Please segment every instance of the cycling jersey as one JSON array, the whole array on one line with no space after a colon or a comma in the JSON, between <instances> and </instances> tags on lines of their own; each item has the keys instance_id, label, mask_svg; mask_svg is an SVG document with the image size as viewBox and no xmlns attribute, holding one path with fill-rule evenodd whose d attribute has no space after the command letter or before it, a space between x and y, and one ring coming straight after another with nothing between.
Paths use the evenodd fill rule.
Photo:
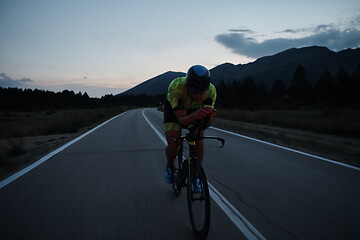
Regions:
<instances>
[{"instance_id":1,"label":"cycling jersey","mask_svg":"<svg viewBox=\"0 0 360 240\"><path fill-rule=\"evenodd\" d=\"M204 105L208 105L214 107L215 102L216 98L216 89L213 84L210 83L209 89L204 93L203 101L199 102L194 101L192 98L189 94L186 87L186 79L185 77L181 77L173 80L170 84L168 88L167 100L168 100L171 105L171 106L175 111L183 109L197 109L202 106Z\"/></svg>"},{"instance_id":2,"label":"cycling jersey","mask_svg":"<svg viewBox=\"0 0 360 240\"><path fill-rule=\"evenodd\" d=\"M193 99L188 92L186 85L186 77L181 77L173 80L170 84L168 88L168 93L166 99L165 105L164 114L165 131L175 130L179 130L187 126L180 126L174 112L175 111L186 109L188 115L203 106L206 105L213 107L215 103L217 94L216 93L216 89L214 85L210 83L209 89L204 93L202 101L198 102Z\"/></svg>"}]
</instances>

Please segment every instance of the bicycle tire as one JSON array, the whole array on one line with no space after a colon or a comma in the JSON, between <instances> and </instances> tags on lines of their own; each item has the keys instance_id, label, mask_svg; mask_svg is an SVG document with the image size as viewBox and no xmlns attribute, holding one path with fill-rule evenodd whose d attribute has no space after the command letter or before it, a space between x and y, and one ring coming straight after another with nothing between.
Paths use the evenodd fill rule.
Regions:
<instances>
[{"instance_id":1,"label":"bicycle tire","mask_svg":"<svg viewBox=\"0 0 360 240\"><path fill-rule=\"evenodd\" d=\"M182 176L182 165L181 167L182 161L182 147L180 147L179 151L178 149L178 154L176 158L175 157L174 165L175 167L173 171L173 182L172 184L174 193L177 198L181 193L182 186L181 182Z\"/></svg>"},{"instance_id":2,"label":"bicycle tire","mask_svg":"<svg viewBox=\"0 0 360 240\"><path fill-rule=\"evenodd\" d=\"M194 161L194 163L192 164L188 178L187 195L189 216L192 228L196 236L200 239L205 239L208 234L210 226L210 198L208 185L205 173L202 166L198 163ZM202 188L202 193L195 193L193 190L192 175L196 172L200 181Z\"/></svg>"}]
</instances>

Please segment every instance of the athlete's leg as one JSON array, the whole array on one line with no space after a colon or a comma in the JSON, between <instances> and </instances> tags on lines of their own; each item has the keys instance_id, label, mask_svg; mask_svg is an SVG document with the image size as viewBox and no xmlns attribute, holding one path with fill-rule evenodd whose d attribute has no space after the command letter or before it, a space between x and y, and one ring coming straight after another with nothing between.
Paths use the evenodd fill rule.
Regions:
<instances>
[{"instance_id":1,"label":"athlete's leg","mask_svg":"<svg viewBox=\"0 0 360 240\"><path fill-rule=\"evenodd\" d=\"M175 158L176 157L177 143L178 142L174 141L174 137L179 137L181 133L181 131L179 130L171 130L165 132L165 136L167 141L167 145L165 149L165 152L167 160L167 166L169 167L173 167Z\"/></svg>"},{"instance_id":2,"label":"athlete's leg","mask_svg":"<svg viewBox=\"0 0 360 240\"><path fill-rule=\"evenodd\" d=\"M170 103L166 100L165 99L164 110L164 128L165 136L167 141L167 145L165 149L165 152L167 160L167 167L173 167L175 158L176 156L176 141L172 138L180 136L181 132L181 128L176 116L172 108Z\"/></svg>"}]
</instances>

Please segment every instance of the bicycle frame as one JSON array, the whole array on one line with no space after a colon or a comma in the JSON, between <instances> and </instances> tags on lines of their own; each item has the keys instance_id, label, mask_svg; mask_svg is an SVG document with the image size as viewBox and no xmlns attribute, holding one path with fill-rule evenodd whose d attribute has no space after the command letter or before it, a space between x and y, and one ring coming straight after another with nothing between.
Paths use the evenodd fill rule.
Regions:
<instances>
[{"instance_id":1,"label":"bicycle frame","mask_svg":"<svg viewBox=\"0 0 360 240\"><path fill-rule=\"evenodd\" d=\"M186 137L180 137L179 139L180 141L178 151L178 157L180 161L181 158L181 162L179 161L179 170L181 182L181 187L185 187L186 185L186 181L187 177L191 175L192 162L197 159L195 155L195 151L196 141L194 140L190 140ZM183 154L183 145L184 141L188 144L189 148L189 154L187 158L188 159L184 159Z\"/></svg>"},{"instance_id":2,"label":"bicycle frame","mask_svg":"<svg viewBox=\"0 0 360 240\"><path fill-rule=\"evenodd\" d=\"M196 131L191 131L185 136L175 137L174 139L175 141L179 141L178 144L177 155L179 163L178 169L176 169L180 175L180 186L177 186L181 188L182 188L186 186L185 181L186 183L186 179L191 173L191 169L193 162L197 160L197 158L195 155L196 141L200 140L209 139L217 140L221 142L221 144L220 148L224 147L225 142L226 141L222 138L211 136L203 136L195 135L194 132ZM188 144L189 148L189 154L187 158L188 159L184 159L183 154L184 145L183 147L184 140Z\"/></svg>"}]
</instances>

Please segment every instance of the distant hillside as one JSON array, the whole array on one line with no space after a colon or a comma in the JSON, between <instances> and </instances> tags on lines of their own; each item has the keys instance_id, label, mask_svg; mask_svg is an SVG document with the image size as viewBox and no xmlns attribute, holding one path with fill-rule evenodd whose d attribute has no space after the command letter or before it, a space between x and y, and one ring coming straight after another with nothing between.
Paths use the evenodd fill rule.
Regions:
<instances>
[{"instance_id":1,"label":"distant hillside","mask_svg":"<svg viewBox=\"0 0 360 240\"><path fill-rule=\"evenodd\" d=\"M272 56L268 56L260 58L253 62L246 64L235 65L230 63L225 63L210 70L211 74L212 82L216 87L222 80L226 83L230 83L234 81L241 81L251 76L256 83L264 82L269 90L276 80L282 80L286 86L289 86L296 68L300 64L305 68L307 80L311 83L318 81L321 74L326 68L332 73L333 77L335 77L341 66L351 74L360 63L360 48L344 50L339 52L332 51L325 47L315 47L306 47L298 49L294 48L287 50ZM185 76L185 73L169 71L146 81L119 95L134 95L145 94L149 95L166 94L168 85L173 78Z\"/></svg>"},{"instance_id":2,"label":"distant hillside","mask_svg":"<svg viewBox=\"0 0 360 240\"><path fill-rule=\"evenodd\" d=\"M296 48L290 49L272 56L262 57L251 63L241 65L235 65L228 63L218 66L210 70L212 78L212 82L217 86L222 80L226 83L230 83L239 80L243 80L248 77L252 77L256 83L263 81L270 89L276 80L282 80L287 87L290 83L294 72L297 66L300 64L304 67L307 73L306 77L310 83L314 83L319 80L320 75L326 67L333 74L334 78L340 67L344 67L350 74L360 63L360 48L354 50L350 49L338 52L334 52L324 47L304 47L306 48L294 49Z\"/></svg>"},{"instance_id":3,"label":"distant hillside","mask_svg":"<svg viewBox=\"0 0 360 240\"><path fill-rule=\"evenodd\" d=\"M138 95L142 94L153 95L165 94L167 92L168 86L172 80L178 77L182 77L186 75L185 73L169 71L165 73L150 79L126 91L118 95L124 96L122 95Z\"/></svg>"}]
</instances>

